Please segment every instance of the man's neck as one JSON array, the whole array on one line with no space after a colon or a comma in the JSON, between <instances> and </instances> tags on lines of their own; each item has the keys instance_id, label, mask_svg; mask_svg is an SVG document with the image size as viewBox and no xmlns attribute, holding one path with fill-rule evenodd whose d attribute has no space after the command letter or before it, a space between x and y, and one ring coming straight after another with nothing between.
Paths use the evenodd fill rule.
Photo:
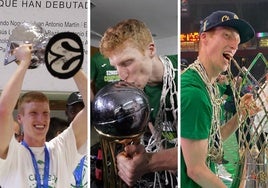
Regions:
<instances>
[{"instance_id":1,"label":"man's neck","mask_svg":"<svg viewBox=\"0 0 268 188\"><path fill-rule=\"evenodd\" d=\"M43 147L45 144L45 139L41 139L29 138L25 137L27 138L24 137L24 142L26 142L29 147Z\"/></svg>"},{"instance_id":2,"label":"man's neck","mask_svg":"<svg viewBox=\"0 0 268 188\"><path fill-rule=\"evenodd\" d=\"M162 83L163 79L164 71L164 67L163 63L158 56L155 56L152 61L153 61L152 68L152 73L151 77L150 77L147 85L154 86L160 84L158 83Z\"/></svg>"},{"instance_id":3,"label":"man's neck","mask_svg":"<svg viewBox=\"0 0 268 188\"><path fill-rule=\"evenodd\" d=\"M220 73L215 73L213 70L211 65L209 64L211 63L201 58L198 58L199 62L201 63L205 70L208 78L210 82L210 83L214 83L215 82L217 78Z\"/></svg>"}]
</instances>

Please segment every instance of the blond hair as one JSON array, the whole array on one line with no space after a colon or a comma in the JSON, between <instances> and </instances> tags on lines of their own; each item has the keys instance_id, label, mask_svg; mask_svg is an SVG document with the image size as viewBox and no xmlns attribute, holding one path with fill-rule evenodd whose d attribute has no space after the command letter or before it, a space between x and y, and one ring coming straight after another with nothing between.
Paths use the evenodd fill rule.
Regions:
<instances>
[{"instance_id":1,"label":"blond hair","mask_svg":"<svg viewBox=\"0 0 268 188\"><path fill-rule=\"evenodd\" d=\"M117 50L124 47L123 45L126 41L129 42L135 47L143 53L144 53L145 49L149 44L153 42L152 34L151 33L148 27L142 22L138 20L134 19L128 19L123 21L122 21L117 24L114 26L109 28L104 34L103 38L101 39L100 46L100 52L106 57L115 50Z\"/></svg>"},{"instance_id":2,"label":"blond hair","mask_svg":"<svg viewBox=\"0 0 268 188\"><path fill-rule=\"evenodd\" d=\"M45 102L49 103L49 100L46 95L41 92L35 91L32 91L28 92L24 94L19 98L18 103L18 111L19 113L23 113L23 104L33 102Z\"/></svg>"}]
</instances>

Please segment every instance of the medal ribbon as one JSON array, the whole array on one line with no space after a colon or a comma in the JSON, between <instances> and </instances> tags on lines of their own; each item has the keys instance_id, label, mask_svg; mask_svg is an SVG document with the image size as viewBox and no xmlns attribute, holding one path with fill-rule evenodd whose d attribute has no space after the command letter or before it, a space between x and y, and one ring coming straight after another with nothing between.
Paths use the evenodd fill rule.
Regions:
<instances>
[{"instance_id":1,"label":"medal ribbon","mask_svg":"<svg viewBox=\"0 0 268 188\"><path fill-rule=\"evenodd\" d=\"M37 188L48 188L49 171L49 162L50 164L49 152L46 146L46 144L44 148L45 156L45 161L44 174L43 185L41 182L41 177L39 171L37 162L33 152L32 151L26 142L22 141L21 144L27 149L28 149L31 155L32 161L34 168L35 172L35 176L37 183Z\"/></svg>"},{"instance_id":2,"label":"medal ribbon","mask_svg":"<svg viewBox=\"0 0 268 188\"><path fill-rule=\"evenodd\" d=\"M80 161L79 165L77 166L73 173L76 183L76 186L82 186L82 179L83 167L85 159L86 156L84 156Z\"/></svg>"}]
</instances>

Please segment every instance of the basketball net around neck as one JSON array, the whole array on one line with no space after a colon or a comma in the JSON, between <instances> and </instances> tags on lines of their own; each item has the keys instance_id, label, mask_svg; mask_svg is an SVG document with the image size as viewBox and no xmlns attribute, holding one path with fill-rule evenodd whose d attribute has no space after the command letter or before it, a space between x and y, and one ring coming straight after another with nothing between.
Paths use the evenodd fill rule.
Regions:
<instances>
[{"instance_id":1,"label":"basketball net around neck","mask_svg":"<svg viewBox=\"0 0 268 188\"><path fill-rule=\"evenodd\" d=\"M212 117L211 122L210 133L208 136L208 150L207 161L207 165L210 165L210 162L220 163L223 157L223 143L220 132L221 120L221 110L223 102L223 101L220 95L219 89L216 82L213 83L212 84L208 78L206 71L201 62L200 62L198 58L194 63L189 66L189 68L195 70L199 75L205 84L206 85L206 89L209 95L211 101L212 109Z\"/></svg>"},{"instance_id":2,"label":"basketball net around neck","mask_svg":"<svg viewBox=\"0 0 268 188\"><path fill-rule=\"evenodd\" d=\"M176 148L178 144L177 137L171 140L168 140L162 137L163 131L177 131L178 121L178 107L176 99L178 99L178 91L175 79L178 70L174 68L169 58L165 56L158 56L163 64L164 68L163 83L158 113L155 120L154 126L155 130L149 140L148 144L145 148L146 152L157 152L164 148L166 142L174 144ZM155 173L154 187L161 187L160 179L160 175L157 171ZM173 121L168 120L168 116L167 113L170 113L171 112L173 117ZM169 172L167 170L165 174L166 178L166 183L168 180L167 176ZM169 108L165 102L170 101L170 106ZM173 182L170 182L171 186L173 187ZM173 181L171 177L171 181ZM158 186L157 184L158 181Z\"/></svg>"},{"instance_id":3,"label":"basketball net around neck","mask_svg":"<svg viewBox=\"0 0 268 188\"><path fill-rule=\"evenodd\" d=\"M156 152L163 148L163 147L162 143L167 140L166 139L162 139L161 135L164 130L168 130L177 131L178 115L178 105L174 104L176 103L175 99L178 99L178 94L176 82L175 83L176 70L173 66L170 60L166 56L162 57L161 56L159 57L164 67L163 83L161 96L159 108L155 121L154 125L155 131L152 135L146 148L147 153L148 152ZM170 122L167 117L167 112L171 112L173 117L173 122ZM169 141L175 144L177 147L177 137L176 139ZM169 100L171 106L167 107L166 101Z\"/></svg>"}]
</instances>

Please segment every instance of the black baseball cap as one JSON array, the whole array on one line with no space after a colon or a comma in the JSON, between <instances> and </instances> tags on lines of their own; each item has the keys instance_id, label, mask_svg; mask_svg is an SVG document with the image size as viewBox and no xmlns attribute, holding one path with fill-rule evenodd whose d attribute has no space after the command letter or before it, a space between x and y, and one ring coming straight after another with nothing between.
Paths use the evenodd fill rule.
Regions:
<instances>
[{"instance_id":1,"label":"black baseball cap","mask_svg":"<svg viewBox=\"0 0 268 188\"><path fill-rule=\"evenodd\" d=\"M244 43L248 41L254 37L255 33L254 29L253 28L248 22L244 20L239 18L235 13L229 11L225 11L219 10L220 11L216 11L211 14L203 20L201 21L200 32L200 33L211 30L212 29L219 26L227 26L233 28L237 30L240 36L240 44Z\"/></svg>"},{"instance_id":2,"label":"black baseball cap","mask_svg":"<svg viewBox=\"0 0 268 188\"><path fill-rule=\"evenodd\" d=\"M76 103L80 103L79 102L83 103L82 94L81 96L80 92L74 92L70 94L67 100L67 105L72 105Z\"/></svg>"}]
</instances>

